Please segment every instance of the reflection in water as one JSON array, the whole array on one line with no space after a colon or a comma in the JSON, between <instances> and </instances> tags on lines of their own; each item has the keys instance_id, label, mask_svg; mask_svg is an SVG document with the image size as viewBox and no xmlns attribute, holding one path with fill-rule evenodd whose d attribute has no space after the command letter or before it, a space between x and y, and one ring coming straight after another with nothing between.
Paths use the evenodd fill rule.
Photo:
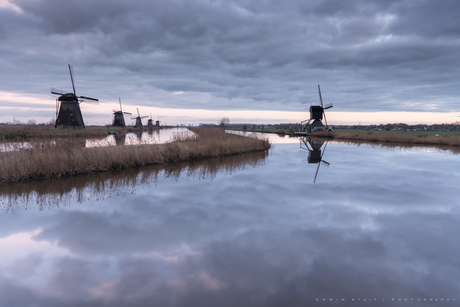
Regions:
<instances>
[{"instance_id":1,"label":"reflection in water","mask_svg":"<svg viewBox=\"0 0 460 307\"><path fill-rule=\"evenodd\" d=\"M321 163L327 167L331 166L329 162L323 160L323 156L325 152L327 145L327 141L319 139L313 139L310 137L300 137L300 148L308 151L308 164L317 164L317 167L313 183L317 183L316 182L317 177ZM323 150L321 150L323 144L325 144Z\"/></svg>"},{"instance_id":2,"label":"reflection in water","mask_svg":"<svg viewBox=\"0 0 460 307\"><path fill-rule=\"evenodd\" d=\"M268 154L242 164L229 161L228 165L193 163L177 168L172 164L161 170L150 168L92 175L79 183L51 181L39 186L17 185L2 186L2 198L13 201L4 204L6 212L0 210L0 306L108 306L112 307L169 306L173 307L294 306L427 306L458 307L460 288L460 202L458 195L460 160L454 155L416 148L400 150L327 142L327 156L320 146L322 158L334 162L327 172L327 183L313 183L303 170L306 152L299 150L297 140L295 144L275 144ZM37 211L37 195L50 199L50 210Z\"/></svg>"},{"instance_id":3,"label":"reflection in water","mask_svg":"<svg viewBox=\"0 0 460 307\"><path fill-rule=\"evenodd\" d=\"M156 184L159 176L177 181L181 178L192 178L212 180L219 173L230 175L247 168L263 165L269 152L259 152L250 154L225 157L192 162L163 165L156 165L142 168L98 173L73 177L45 180L39 180L2 186L0 193L0 205L5 211L14 212L23 207L26 211L30 205L37 205L40 210L69 205L75 200L79 203L89 200L99 200L113 196L119 197L136 194L136 186Z\"/></svg>"}]
</instances>

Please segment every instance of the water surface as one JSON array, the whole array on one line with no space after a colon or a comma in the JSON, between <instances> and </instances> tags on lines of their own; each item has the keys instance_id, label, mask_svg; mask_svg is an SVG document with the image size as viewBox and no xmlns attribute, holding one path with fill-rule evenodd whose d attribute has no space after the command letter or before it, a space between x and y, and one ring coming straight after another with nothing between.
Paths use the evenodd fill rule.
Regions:
<instances>
[{"instance_id":1,"label":"water surface","mask_svg":"<svg viewBox=\"0 0 460 307\"><path fill-rule=\"evenodd\" d=\"M332 306L458 306L460 287L460 205L458 190L460 164L458 155L427 148L404 149L336 143L321 144L321 162L316 163L313 154L296 139L282 138L277 140L269 152L194 163L145 168L66 179L2 186L0 196L0 306Z\"/></svg>"}]
</instances>

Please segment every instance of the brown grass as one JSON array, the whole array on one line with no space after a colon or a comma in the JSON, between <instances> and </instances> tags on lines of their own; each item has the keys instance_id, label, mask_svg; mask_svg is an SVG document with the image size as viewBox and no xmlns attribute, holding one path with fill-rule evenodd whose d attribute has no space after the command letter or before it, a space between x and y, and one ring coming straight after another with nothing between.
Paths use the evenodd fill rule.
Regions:
<instances>
[{"instance_id":1,"label":"brown grass","mask_svg":"<svg viewBox=\"0 0 460 307\"><path fill-rule=\"evenodd\" d=\"M24 140L41 139L66 138L73 137L93 137L106 136L108 131L107 127L93 126L88 126L84 129L56 129L51 125L0 125L0 141L9 141L13 140L18 141Z\"/></svg>"},{"instance_id":2,"label":"brown grass","mask_svg":"<svg viewBox=\"0 0 460 307\"><path fill-rule=\"evenodd\" d=\"M81 148L71 142L57 142L53 144L35 144L29 149L21 149L0 154L0 182L4 183L39 178L53 178L69 176L80 174L137 167L155 164L162 164L183 161L203 159L215 157L232 155L249 152L267 150L270 146L268 139L227 134L221 129L213 128L195 128L193 136L188 133L177 134L173 137L172 142L162 145L125 146L94 148Z\"/></svg>"},{"instance_id":3,"label":"brown grass","mask_svg":"<svg viewBox=\"0 0 460 307\"><path fill-rule=\"evenodd\" d=\"M0 209L9 212L13 212L35 208L39 210L51 209L62 206L68 206L77 200L80 204L90 199L100 200L109 198L113 196L124 196L136 193L139 187L156 185L161 177L177 181L183 178L213 179L219 173L232 174L245 169L263 165L268 155L267 150L254 153L214 158L204 160L187 162L156 165L140 168L133 168L121 171L101 172L85 175L54 179L33 180L14 184L2 185L0 192Z\"/></svg>"}]
</instances>

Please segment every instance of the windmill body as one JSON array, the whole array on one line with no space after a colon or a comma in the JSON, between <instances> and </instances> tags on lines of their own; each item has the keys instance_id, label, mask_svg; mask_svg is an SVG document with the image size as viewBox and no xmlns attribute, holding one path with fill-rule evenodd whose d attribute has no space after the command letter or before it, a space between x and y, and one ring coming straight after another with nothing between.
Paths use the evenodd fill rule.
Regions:
<instances>
[{"instance_id":1,"label":"windmill body","mask_svg":"<svg viewBox=\"0 0 460 307\"><path fill-rule=\"evenodd\" d=\"M124 119L123 112L119 111L114 111L113 115L114 115L113 119L112 126L122 127L126 127L125 121Z\"/></svg>"},{"instance_id":2,"label":"windmill body","mask_svg":"<svg viewBox=\"0 0 460 307\"><path fill-rule=\"evenodd\" d=\"M62 91L51 88L51 93L59 96L56 100L56 117L55 128L59 127L68 128L85 127L80 107L80 103L85 100L99 101L97 99L84 96L77 96L75 89L71 66L68 64L73 89L73 93L63 93Z\"/></svg>"},{"instance_id":3,"label":"windmill body","mask_svg":"<svg viewBox=\"0 0 460 307\"><path fill-rule=\"evenodd\" d=\"M78 99L73 93L70 93L62 95L58 98L59 104L59 110L57 118L55 124L55 129L59 126L66 128L73 127L71 128L80 127L85 127Z\"/></svg>"}]
</instances>

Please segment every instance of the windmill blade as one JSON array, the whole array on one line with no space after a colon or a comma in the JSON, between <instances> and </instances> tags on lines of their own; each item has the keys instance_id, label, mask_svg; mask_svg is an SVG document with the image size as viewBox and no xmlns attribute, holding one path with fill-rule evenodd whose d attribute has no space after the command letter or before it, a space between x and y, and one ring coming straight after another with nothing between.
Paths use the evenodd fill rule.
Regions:
<instances>
[{"instance_id":1,"label":"windmill blade","mask_svg":"<svg viewBox=\"0 0 460 307\"><path fill-rule=\"evenodd\" d=\"M85 100L100 101L98 99L84 96L78 96L78 98L85 99Z\"/></svg>"},{"instance_id":2,"label":"windmill blade","mask_svg":"<svg viewBox=\"0 0 460 307\"><path fill-rule=\"evenodd\" d=\"M65 93L61 90L56 88L50 87L51 94L60 95L62 95L67 94Z\"/></svg>"},{"instance_id":3,"label":"windmill blade","mask_svg":"<svg viewBox=\"0 0 460 307\"><path fill-rule=\"evenodd\" d=\"M324 154L328 143L326 141L326 143L322 152L321 157L321 161Z\"/></svg>"},{"instance_id":4,"label":"windmill blade","mask_svg":"<svg viewBox=\"0 0 460 307\"><path fill-rule=\"evenodd\" d=\"M122 110L121 99L119 96L120 111L123 112Z\"/></svg>"},{"instance_id":5,"label":"windmill blade","mask_svg":"<svg viewBox=\"0 0 460 307\"><path fill-rule=\"evenodd\" d=\"M127 112L121 112L124 114L129 115L127 114L131 115L133 113Z\"/></svg>"},{"instance_id":6,"label":"windmill blade","mask_svg":"<svg viewBox=\"0 0 460 307\"><path fill-rule=\"evenodd\" d=\"M76 93L74 83L72 71L71 66L72 65L68 64L70 75L72 84L73 90L74 95L76 96Z\"/></svg>"},{"instance_id":7,"label":"windmill blade","mask_svg":"<svg viewBox=\"0 0 460 307\"><path fill-rule=\"evenodd\" d=\"M330 165L330 163L326 161L323 161L322 159L321 163L327 167L331 166Z\"/></svg>"},{"instance_id":8,"label":"windmill blade","mask_svg":"<svg viewBox=\"0 0 460 307\"><path fill-rule=\"evenodd\" d=\"M318 84L319 97L320 99L321 107L323 107L323 103L320 89L320 85Z\"/></svg>"},{"instance_id":9,"label":"windmill blade","mask_svg":"<svg viewBox=\"0 0 460 307\"><path fill-rule=\"evenodd\" d=\"M333 107L333 105L334 104L331 103L327 104L324 108L324 109L328 109Z\"/></svg>"},{"instance_id":10,"label":"windmill blade","mask_svg":"<svg viewBox=\"0 0 460 307\"><path fill-rule=\"evenodd\" d=\"M139 118L140 116L140 114L138 108L136 108L138 113Z\"/></svg>"},{"instance_id":11,"label":"windmill blade","mask_svg":"<svg viewBox=\"0 0 460 307\"><path fill-rule=\"evenodd\" d=\"M326 132L329 128L327 122L326 116L323 108L323 116L326 123L326 128L327 126Z\"/></svg>"},{"instance_id":12,"label":"windmill blade","mask_svg":"<svg viewBox=\"0 0 460 307\"><path fill-rule=\"evenodd\" d=\"M315 174L314 183L316 182L317 177L319 170L319 166L320 168L321 163L318 163L318 166Z\"/></svg>"},{"instance_id":13,"label":"windmill blade","mask_svg":"<svg viewBox=\"0 0 460 307\"><path fill-rule=\"evenodd\" d=\"M141 118L147 118L149 116L143 116L139 118L143 119Z\"/></svg>"}]
</instances>

